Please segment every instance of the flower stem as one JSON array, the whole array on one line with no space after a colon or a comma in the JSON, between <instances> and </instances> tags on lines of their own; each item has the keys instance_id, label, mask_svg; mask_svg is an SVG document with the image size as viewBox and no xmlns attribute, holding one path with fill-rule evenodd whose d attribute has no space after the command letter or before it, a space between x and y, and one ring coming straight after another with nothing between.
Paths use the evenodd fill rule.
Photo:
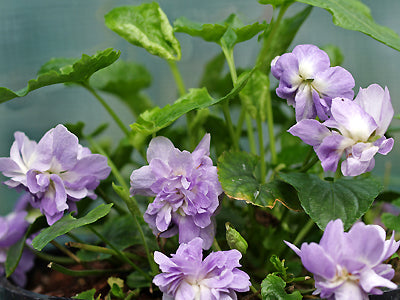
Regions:
<instances>
[{"instance_id":1,"label":"flower stem","mask_svg":"<svg viewBox=\"0 0 400 300\"><path fill-rule=\"evenodd\" d=\"M310 218L306 224L303 227L297 235L293 243L294 245L298 245L301 242L311 229L314 225L316 223Z\"/></svg>"},{"instance_id":2,"label":"flower stem","mask_svg":"<svg viewBox=\"0 0 400 300\"><path fill-rule=\"evenodd\" d=\"M106 102L88 83L83 83L82 86L88 90L102 105L113 119L128 138L130 138L131 135L129 130L118 116Z\"/></svg>"},{"instance_id":3,"label":"flower stem","mask_svg":"<svg viewBox=\"0 0 400 300\"><path fill-rule=\"evenodd\" d=\"M55 263L51 262L48 266L50 268L64 274L71 276L80 276L78 277L85 276L97 276L105 274L117 273L126 272L126 270L118 269L98 270L94 269L90 270L72 270L64 267Z\"/></svg>"},{"instance_id":4,"label":"flower stem","mask_svg":"<svg viewBox=\"0 0 400 300\"><path fill-rule=\"evenodd\" d=\"M265 154L265 150L264 146L263 137L262 122L260 114L258 114L257 117L256 121L257 123L257 127L259 146L259 150L260 162L261 166L260 167L261 179L261 183L265 183L266 171Z\"/></svg>"},{"instance_id":5,"label":"flower stem","mask_svg":"<svg viewBox=\"0 0 400 300\"><path fill-rule=\"evenodd\" d=\"M249 141L250 151L252 154L256 154L256 144L253 129L252 121L250 116L246 111L246 119L247 133Z\"/></svg>"},{"instance_id":6,"label":"flower stem","mask_svg":"<svg viewBox=\"0 0 400 300\"><path fill-rule=\"evenodd\" d=\"M271 155L271 161L272 165L276 165L278 160L277 157L276 147L275 142L274 128L273 111L270 92L268 86L268 89L266 93L266 110L267 116L266 114L267 120L269 139L269 144Z\"/></svg>"},{"instance_id":7,"label":"flower stem","mask_svg":"<svg viewBox=\"0 0 400 300\"><path fill-rule=\"evenodd\" d=\"M232 139L233 145L235 150L239 150L239 142L237 136L235 132L230 113L228 100L222 102L222 108L224 116L225 119L228 127L229 133ZM228 48L221 46L222 50L224 54L229 67L230 72L233 85L234 87L237 81L237 74L234 59L233 53L233 49L226 49Z\"/></svg>"},{"instance_id":8,"label":"flower stem","mask_svg":"<svg viewBox=\"0 0 400 300\"><path fill-rule=\"evenodd\" d=\"M81 260L73 253L64 247L54 240L53 239L50 243L53 245L62 252L71 258L77 263L80 264L81 262Z\"/></svg>"},{"instance_id":9,"label":"flower stem","mask_svg":"<svg viewBox=\"0 0 400 300\"><path fill-rule=\"evenodd\" d=\"M171 60L168 60L168 63L174 78L179 92L180 96L182 96L186 94L186 90L184 82L177 66L176 62Z\"/></svg>"}]
</instances>

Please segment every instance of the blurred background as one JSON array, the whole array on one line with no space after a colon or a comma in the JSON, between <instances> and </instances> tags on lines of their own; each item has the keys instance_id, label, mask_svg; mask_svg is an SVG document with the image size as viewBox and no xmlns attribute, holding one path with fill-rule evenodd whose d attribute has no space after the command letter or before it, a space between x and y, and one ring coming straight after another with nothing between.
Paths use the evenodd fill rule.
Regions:
<instances>
[{"instance_id":1,"label":"blurred background","mask_svg":"<svg viewBox=\"0 0 400 300\"><path fill-rule=\"evenodd\" d=\"M0 85L16 91L26 86L28 81L36 77L36 73L45 62L54 57L81 57L82 53L92 55L97 51L111 47L122 51L121 59L132 61L142 64L149 70L153 78L151 87L145 91L154 102L162 106L177 100L177 91L167 63L160 58L150 55L143 49L133 46L108 29L104 24L104 15L114 7L125 5L137 5L147 1L93 0L44 0L38 1L21 0L17 1L0 1ZM85 121L88 133L102 123L109 121L110 125L105 134L118 138L123 136L101 105L84 89L77 87L69 87L59 84L35 90L23 98L17 98L0 105L0 156L9 156L14 131L23 131L32 139L38 141L46 131L60 123L75 123L79 121ZM400 114L400 53L358 32L348 31L333 25L331 15L323 9L315 8L301 28L290 49L297 44L311 43L321 47L328 44L338 45L344 56L343 66L353 74L356 82L355 92L373 83L388 86L396 114ZM158 3L167 15L171 23L180 16L202 23L211 23L222 21L232 13L236 13L245 24L269 19L272 11L272 7L259 4L256 0L208 0L198 1L176 0L162 0ZM178 64L187 88L197 87L206 62L221 51L218 46L177 32L176 36L181 43L182 59ZM387 26L400 33L400 1L396 0L377 1L371 0L362 0L370 8L375 21L379 24ZM382 176L391 170L390 188L400 191L400 134L393 150L387 157L377 155L376 166L373 172L377 175ZM238 67L253 67L260 45L256 37L235 47L235 60ZM11 210L19 194L0 184L0 214L4 214ZM125 123L130 124L135 121L120 101L108 95L104 95L110 105L118 112ZM296 4L286 13L290 16L305 6L301 4ZM393 120L392 127L399 127L398 120Z\"/></svg>"}]
</instances>

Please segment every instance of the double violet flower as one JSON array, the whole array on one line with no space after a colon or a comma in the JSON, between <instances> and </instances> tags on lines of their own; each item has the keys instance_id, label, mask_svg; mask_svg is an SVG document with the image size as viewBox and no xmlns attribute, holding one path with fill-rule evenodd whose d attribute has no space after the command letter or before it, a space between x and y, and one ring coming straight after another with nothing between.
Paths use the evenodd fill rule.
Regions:
<instances>
[{"instance_id":1,"label":"double violet flower","mask_svg":"<svg viewBox=\"0 0 400 300\"><path fill-rule=\"evenodd\" d=\"M315 151L321 162L324 171L336 171L340 158L345 154L345 159L341 165L341 170L344 176L356 176L372 170L375 164L374 155L378 153L385 155L390 152L395 141L391 138L387 139L384 135L392 119L394 113L388 89L383 90L378 84L373 84L365 89L360 89L359 93L354 101L344 98L336 98L332 100L331 113L331 118L322 123L315 120L302 120L288 130L291 134L299 137L307 144L313 146Z\"/></svg>"},{"instance_id":2,"label":"double violet flower","mask_svg":"<svg viewBox=\"0 0 400 300\"><path fill-rule=\"evenodd\" d=\"M248 291L251 284L249 276L244 272L237 268L241 266L239 262L241 255L240 251L235 250L212 252L203 261L202 252L202 240L198 237L187 243L181 243L175 255L170 258L160 252L156 251L154 255L155 262L160 266L162 273L155 276L153 281L160 289L163 293L163 300L191 300L202 299L217 300L221 299L232 300L237 299L236 292L244 292Z\"/></svg>"},{"instance_id":3,"label":"double violet flower","mask_svg":"<svg viewBox=\"0 0 400 300\"><path fill-rule=\"evenodd\" d=\"M150 203L144 215L144 219L152 229L154 234L163 237L170 237L179 233L179 243L186 243L197 237L202 238L204 250L210 248L215 234L214 214L219 205L218 196L223 192L218 179L217 170L209 156L210 140L210 135L206 134L192 153L175 148L171 141L164 137L157 137L151 140L147 152L148 165L133 171L130 178L132 195L139 194L147 196L155 196L154 202Z\"/></svg>"},{"instance_id":4,"label":"double violet flower","mask_svg":"<svg viewBox=\"0 0 400 300\"><path fill-rule=\"evenodd\" d=\"M46 217L48 224L51 225L61 218L66 210L71 211L76 210L76 201L86 197L95 198L94 190L99 184L101 180L107 178L111 170L107 163L107 158L98 154L92 154L89 149L80 145L77 137L70 132L61 124L46 133L38 143L28 139L24 133L18 132L14 133L15 139L10 151L10 157L0 159L0 172L11 179L4 183L13 188L26 190L30 195L30 203L34 208L38 208Z\"/></svg>"},{"instance_id":5,"label":"double violet flower","mask_svg":"<svg viewBox=\"0 0 400 300\"><path fill-rule=\"evenodd\" d=\"M339 219L334 221L330 221L327 226L319 244L313 243L303 243L300 249L291 243L285 242L289 247L299 255L304 266L307 270L314 274L315 284L316 290L313 294L320 294L321 298L326 298L330 300L337 299L368 299L368 294L374 294L378 295L384 293L377 287L383 287L394 289L398 286L390 281L393 277L395 272L390 264L384 264L383 262L392 256L396 252L399 247L400 243L394 240L394 232L390 240L385 240L386 236L384 229L377 225L366 225L361 222L355 223L348 232L344 232L342 221Z\"/></svg>"},{"instance_id":6,"label":"double violet flower","mask_svg":"<svg viewBox=\"0 0 400 300\"><path fill-rule=\"evenodd\" d=\"M321 162L324 171L331 171L335 172L341 158L345 155L345 159L341 165L341 170L344 176L356 176L372 170L375 164L374 155L378 153L385 155L391 151L394 142L392 138L387 139L384 135L393 117L394 113L388 89L383 90L379 85L373 84L365 89L360 89L358 96L353 100L354 79L350 73L341 67L331 67L328 55L317 47L313 45L297 45L291 53L287 53L277 57L271 62L271 72L280 81L276 92L278 96L287 100L295 109L297 123L288 130L291 134L299 137L307 144L313 146L316 153ZM317 116L320 121L316 120Z\"/></svg>"},{"instance_id":7,"label":"double violet flower","mask_svg":"<svg viewBox=\"0 0 400 300\"><path fill-rule=\"evenodd\" d=\"M325 120L329 117L332 98L339 97L352 98L354 94L353 89L355 83L351 74L343 68L338 66L334 67L330 67L330 61L328 55L316 46L307 44L296 46L291 53L286 53L275 58L271 64L271 72L279 81L279 85L276 91L277 95L282 98L287 100L288 104L295 107L296 117L297 122L303 119L314 119L317 115L321 120Z\"/></svg>"}]
</instances>

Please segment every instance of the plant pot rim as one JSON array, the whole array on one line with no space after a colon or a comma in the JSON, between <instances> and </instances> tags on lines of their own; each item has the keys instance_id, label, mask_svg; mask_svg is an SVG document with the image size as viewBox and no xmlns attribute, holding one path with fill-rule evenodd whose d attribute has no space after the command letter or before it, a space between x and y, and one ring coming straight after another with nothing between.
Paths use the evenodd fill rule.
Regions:
<instances>
[{"instance_id":1,"label":"plant pot rim","mask_svg":"<svg viewBox=\"0 0 400 300\"><path fill-rule=\"evenodd\" d=\"M40 294L26 290L22 288L11 283L6 277L2 276L0 278L0 299L15 300L23 299L24 300L39 300L43 299L50 300L72 300L72 298L59 297L55 296L51 296Z\"/></svg>"}]
</instances>

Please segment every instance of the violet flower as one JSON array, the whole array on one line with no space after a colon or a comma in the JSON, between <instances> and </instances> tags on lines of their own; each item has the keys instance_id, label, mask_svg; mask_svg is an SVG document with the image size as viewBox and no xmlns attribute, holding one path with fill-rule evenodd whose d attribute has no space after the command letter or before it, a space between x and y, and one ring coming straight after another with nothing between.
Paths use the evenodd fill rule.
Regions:
<instances>
[{"instance_id":1,"label":"violet flower","mask_svg":"<svg viewBox=\"0 0 400 300\"><path fill-rule=\"evenodd\" d=\"M4 217L0 216L0 276L4 275L5 271L4 266L7 256L7 252L9 247L13 245L21 239L25 235L27 228L29 224L25 219L27 212L25 211L19 211L17 212L13 212ZM11 276L12 280L19 286L25 286L27 280L26 273L33 267L34 263L34 255L28 250L24 250L21 257L20 261L17 267Z\"/></svg>"},{"instance_id":2,"label":"violet flower","mask_svg":"<svg viewBox=\"0 0 400 300\"><path fill-rule=\"evenodd\" d=\"M316 120L302 120L288 130L291 134L299 137L306 143L314 147L316 153L321 161L322 166L325 171L336 171L337 166L342 155L345 154L345 159L341 165L341 170L344 176L356 176L372 170L375 164L374 155L378 153L385 155L390 152L393 146L394 142L392 138L387 139L384 135L393 117L394 113L388 89L383 90L378 84L373 84L365 89L360 89L359 93L354 101L344 98L337 98L333 99L331 109L332 117L321 124Z\"/></svg>"},{"instance_id":3,"label":"violet flower","mask_svg":"<svg viewBox=\"0 0 400 300\"><path fill-rule=\"evenodd\" d=\"M390 281L393 277L395 272L390 264L385 264L382 262L389 258L396 252L399 247L400 243L394 240L394 232L390 240L385 240L386 235L384 229L377 225L366 225L361 222L355 223L348 233L344 232L342 220L339 219L329 222L319 244L313 243L303 243L300 250L294 245L285 241L288 246L299 255L304 266L307 270L314 274L315 284L316 290L313 294L320 294L320 298L335 299L368 299L368 293L378 295L384 293L377 287L384 287L392 289L397 288L396 284Z\"/></svg>"},{"instance_id":4,"label":"violet flower","mask_svg":"<svg viewBox=\"0 0 400 300\"><path fill-rule=\"evenodd\" d=\"M10 157L0 159L0 172L11 179L4 183L12 188L23 189L30 193L30 203L34 208L38 208L46 217L48 224L51 225L62 217L64 212L76 210L76 201L86 197L95 198L94 190L99 184L101 180L107 178L111 170L107 163L107 158L98 154L92 154L89 149L80 145L77 137L70 132L62 125L58 125L53 129L49 130L38 143L28 139L24 133L18 132L14 133L15 139L10 151Z\"/></svg>"},{"instance_id":5,"label":"violet flower","mask_svg":"<svg viewBox=\"0 0 400 300\"><path fill-rule=\"evenodd\" d=\"M179 232L179 243L188 242L196 237L200 237L204 240L203 248L207 249L211 247L215 233L214 214L219 205L218 196L223 192L218 179L217 170L209 156L210 140L210 135L206 134L192 153L175 148L171 141L164 137L157 137L151 140L147 152L148 165L133 171L130 178L132 195L139 194L147 196L155 196L154 202L150 203L144 215L144 219L152 229L154 234L163 237L171 237Z\"/></svg>"},{"instance_id":6,"label":"violet flower","mask_svg":"<svg viewBox=\"0 0 400 300\"><path fill-rule=\"evenodd\" d=\"M328 55L316 46L307 44L296 46L291 53L287 53L276 57L271 63L271 72L279 81L279 85L276 91L277 95L282 98L287 100L288 104L295 107L296 119L298 121L305 119L314 119L317 115L322 120L326 120L330 114L331 100L336 97L352 98L354 94L353 89L355 83L351 74L343 68L338 66L334 67L330 67L330 61Z\"/></svg>"},{"instance_id":7,"label":"violet flower","mask_svg":"<svg viewBox=\"0 0 400 300\"><path fill-rule=\"evenodd\" d=\"M235 250L212 252L203 261L202 254L202 240L198 237L187 243L180 244L176 253L170 258L160 252L156 251L154 255L155 262L160 266L162 273L155 276L153 281L160 289L163 293L163 300L186 300L205 299L209 300L230 299L237 299L236 292L244 292L248 291L251 284L248 275L244 272L238 269L241 256L240 252Z\"/></svg>"}]
</instances>

